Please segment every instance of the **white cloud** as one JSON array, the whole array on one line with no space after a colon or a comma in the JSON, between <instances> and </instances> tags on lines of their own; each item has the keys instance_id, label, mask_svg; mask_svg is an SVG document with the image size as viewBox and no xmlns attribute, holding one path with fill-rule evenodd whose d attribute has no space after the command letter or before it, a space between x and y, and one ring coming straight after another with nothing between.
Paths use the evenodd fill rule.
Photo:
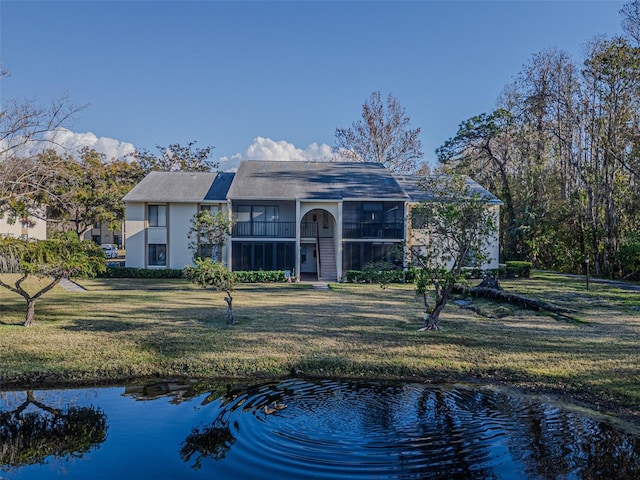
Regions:
<instances>
[{"instance_id":1,"label":"white cloud","mask_svg":"<svg viewBox=\"0 0 640 480\"><path fill-rule=\"evenodd\" d=\"M220 158L220 166L221 170L230 171L235 171L242 160L262 160L285 161L331 161L334 157L331 146L325 144L319 145L314 142L304 149L298 148L293 144L283 140L275 141L269 138L260 137L256 137L246 150L242 153L235 154L230 157L224 156Z\"/></svg>"},{"instance_id":2,"label":"white cloud","mask_svg":"<svg viewBox=\"0 0 640 480\"><path fill-rule=\"evenodd\" d=\"M92 132L79 133L63 128L59 128L54 131L45 133L45 140L55 146L54 149L60 153L68 153L73 154L85 147L93 149L100 153L104 154L108 161L115 158L122 159L134 152L135 148L133 144L106 137L98 137Z\"/></svg>"}]
</instances>

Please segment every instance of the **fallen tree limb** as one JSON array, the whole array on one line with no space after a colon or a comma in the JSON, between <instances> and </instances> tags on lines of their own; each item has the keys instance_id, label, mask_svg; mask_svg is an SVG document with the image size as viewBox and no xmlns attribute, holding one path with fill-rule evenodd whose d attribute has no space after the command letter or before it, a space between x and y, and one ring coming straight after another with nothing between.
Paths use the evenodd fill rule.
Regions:
<instances>
[{"instance_id":1,"label":"fallen tree limb","mask_svg":"<svg viewBox=\"0 0 640 480\"><path fill-rule=\"evenodd\" d=\"M580 321L569 314L574 313L574 311L543 301L534 299L515 293L506 291L501 288L497 282L494 283L497 288L486 287L481 285L467 289L461 287L457 288L458 293L466 293L478 298L478 297L493 299L516 305L528 310L541 311L546 311L551 313L560 318L573 321Z\"/></svg>"}]
</instances>

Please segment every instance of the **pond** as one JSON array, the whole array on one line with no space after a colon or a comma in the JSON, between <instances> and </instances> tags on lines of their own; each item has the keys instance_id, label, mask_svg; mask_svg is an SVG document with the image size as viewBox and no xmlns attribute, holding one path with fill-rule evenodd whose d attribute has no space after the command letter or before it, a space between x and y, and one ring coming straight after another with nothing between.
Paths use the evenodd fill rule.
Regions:
<instances>
[{"instance_id":1,"label":"pond","mask_svg":"<svg viewBox=\"0 0 640 480\"><path fill-rule=\"evenodd\" d=\"M452 479L535 479L640 478L640 436L605 419L574 409L507 391L468 385L430 386L416 383L360 382L295 378L252 385L233 385L161 383L130 387L12 392L0 392L0 480L65 478L70 479L211 479L327 479L443 478Z\"/></svg>"}]
</instances>

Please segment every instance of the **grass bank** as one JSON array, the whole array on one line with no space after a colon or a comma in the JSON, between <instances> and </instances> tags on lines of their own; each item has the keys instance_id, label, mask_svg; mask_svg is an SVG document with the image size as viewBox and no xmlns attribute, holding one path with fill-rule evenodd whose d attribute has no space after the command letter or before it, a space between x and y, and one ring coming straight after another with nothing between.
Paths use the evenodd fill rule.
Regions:
<instances>
[{"instance_id":1,"label":"grass bank","mask_svg":"<svg viewBox=\"0 0 640 480\"><path fill-rule=\"evenodd\" d=\"M240 285L234 295L235 326L227 327L223 294L206 292L182 280L83 279L86 292L69 292L59 287L45 296L37 307L37 326L28 329L18 326L24 315L22 297L0 290L0 389L56 385L113 382L145 377L269 377L287 375L293 371L319 376L406 378L430 382L473 381L512 385L525 389L567 395L602 409L611 409L640 420L640 294L612 286L592 283L588 292L583 281L537 272L531 279L502 281L503 287L574 310L575 321L557 320L550 316L482 300L473 300L481 315L450 304L441 317L442 332L418 332L422 311L411 286L392 286L385 290L375 285L338 284L328 291L311 289L309 284Z\"/></svg>"}]
</instances>

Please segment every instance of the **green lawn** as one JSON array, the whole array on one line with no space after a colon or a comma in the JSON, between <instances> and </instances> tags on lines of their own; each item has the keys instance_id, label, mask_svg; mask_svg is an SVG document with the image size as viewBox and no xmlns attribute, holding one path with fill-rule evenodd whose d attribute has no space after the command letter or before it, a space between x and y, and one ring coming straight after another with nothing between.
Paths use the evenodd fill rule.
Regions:
<instances>
[{"instance_id":1,"label":"green lawn","mask_svg":"<svg viewBox=\"0 0 640 480\"><path fill-rule=\"evenodd\" d=\"M351 377L400 377L434 382L453 381L476 381L504 384L569 396L640 418L640 293L592 283L588 292L583 281L537 272L531 279L502 281L503 287L573 309L576 321L558 320L550 316L484 300L473 300L484 316L449 304L441 317L441 332L417 332L421 324L421 302L415 297L411 286L393 286L384 290L374 285L335 284L330 291L314 290L308 284L240 285L234 293L235 326L226 326L224 294L205 291L181 280L82 279L87 292L69 292L58 287L41 299L36 311L36 326L30 329L18 326L24 315L22 298L4 289L0 291L0 388L122 381L142 377L273 377L300 371L308 375Z\"/></svg>"}]
</instances>

